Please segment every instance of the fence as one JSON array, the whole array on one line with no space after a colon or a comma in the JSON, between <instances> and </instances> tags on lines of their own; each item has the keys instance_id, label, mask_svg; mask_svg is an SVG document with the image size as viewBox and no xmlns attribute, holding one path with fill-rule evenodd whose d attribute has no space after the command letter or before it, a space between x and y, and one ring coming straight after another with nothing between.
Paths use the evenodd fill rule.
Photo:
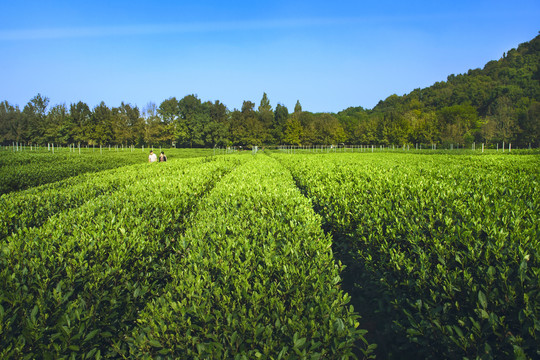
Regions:
<instances>
[{"instance_id":1,"label":"fence","mask_svg":"<svg viewBox=\"0 0 540 360\"><path fill-rule=\"evenodd\" d=\"M489 148L485 143L478 144L478 150L476 143L473 143L468 146L461 144L439 144L435 143L429 144L418 144L386 145L347 145L343 144L333 145L308 145L304 146L288 145L281 145L276 148L281 152L294 153L299 151L304 152L320 153L339 152L371 152L394 151L409 151L442 150L466 150L479 151L483 152ZM512 144L503 142L501 147L499 143L494 144L490 144L490 148L497 151L507 152L512 152ZM527 149L531 149L530 143Z\"/></svg>"}]
</instances>

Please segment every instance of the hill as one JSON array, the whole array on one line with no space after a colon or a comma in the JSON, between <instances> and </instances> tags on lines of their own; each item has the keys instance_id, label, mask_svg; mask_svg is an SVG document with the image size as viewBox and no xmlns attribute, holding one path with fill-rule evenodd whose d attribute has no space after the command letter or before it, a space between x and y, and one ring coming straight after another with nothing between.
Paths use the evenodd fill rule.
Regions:
<instances>
[{"instance_id":1,"label":"hill","mask_svg":"<svg viewBox=\"0 0 540 360\"><path fill-rule=\"evenodd\" d=\"M359 141L367 142L377 140L381 143L470 143L474 141L487 143L510 142L523 147L530 144L540 146L540 35L530 41L519 45L517 49L511 49L499 59L488 62L483 69L473 69L464 74L447 76L447 80L423 89L416 89L410 93L402 96L392 95L380 102L371 110L365 110L361 108L350 108L338 113L339 120L351 129L347 132L353 136L348 141Z\"/></svg>"}]
</instances>

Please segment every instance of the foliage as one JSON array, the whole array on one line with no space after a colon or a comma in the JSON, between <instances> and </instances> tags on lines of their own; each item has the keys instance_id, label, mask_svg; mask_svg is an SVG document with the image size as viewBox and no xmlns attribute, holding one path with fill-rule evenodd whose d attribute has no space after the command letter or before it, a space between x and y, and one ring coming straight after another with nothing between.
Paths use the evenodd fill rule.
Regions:
<instances>
[{"instance_id":1,"label":"foliage","mask_svg":"<svg viewBox=\"0 0 540 360\"><path fill-rule=\"evenodd\" d=\"M168 273L169 280L161 296L148 303L137 320L138 326L128 340L130 344L130 355L139 358L155 358L161 354L177 358L332 358L343 358L351 355L352 346L361 336L355 316L347 306L348 296L339 289L339 266L335 264L329 247L330 239L322 233L319 217L314 214L310 202L301 195L289 174L273 160L260 157L237 168L222 179L199 205L188 221L189 226L173 245L174 255L169 258ZM363 344L362 349L368 353L367 345Z\"/></svg>"},{"instance_id":2,"label":"foliage","mask_svg":"<svg viewBox=\"0 0 540 360\"><path fill-rule=\"evenodd\" d=\"M358 328L358 317L348 305L350 298L340 287L342 265L333 260L330 238L321 230L321 218L313 212L311 204L296 187L290 173L269 157L245 154L186 159L174 159L165 163L133 165L69 179L0 197L1 212L11 216L0 224L0 358L264 358L318 358L341 359L353 356L353 349L368 358L373 348L363 338L365 331Z\"/></svg>"},{"instance_id":3,"label":"foliage","mask_svg":"<svg viewBox=\"0 0 540 360\"><path fill-rule=\"evenodd\" d=\"M0 176L3 180L0 184L0 195L7 193L54 182L89 172L95 172L143 162L147 162L147 152L142 153L140 149L98 148L93 147L81 149L57 148L55 150L47 150L39 149L19 151L0 151ZM173 157L192 157L207 156L212 154L212 150L181 150L171 149Z\"/></svg>"},{"instance_id":4,"label":"foliage","mask_svg":"<svg viewBox=\"0 0 540 360\"><path fill-rule=\"evenodd\" d=\"M355 307L363 317L372 337L367 339L378 344L382 358L443 358L447 359L538 358L540 311L540 231L539 172L537 155L504 156L500 155L481 155L471 156L351 153L333 154L319 155L275 155L292 173L298 185L323 217L323 228L334 237L334 250L349 268L344 275L345 288L350 291Z\"/></svg>"},{"instance_id":5,"label":"foliage","mask_svg":"<svg viewBox=\"0 0 540 360\"><path fill-rule=\"evenodd\" d=\"M117 356L122 350L122 341L132 327L139 311L143 308L150 297L156 295L166 280L163 261L170 253L170 245L184 225L182 220L191 210L198 196L232 166L233 162L211 162L198 159L184 162L172 161L155 166L146 164L132 166L124 172L136 175L139 180L103 196L93 197L71 209L61 210L47 219L41 226L27 227L23 217L15 234L1 241L0 264L0 282L2 290L0 323L2 358L60 358L72 354L81 357ZM62 188L43 194L51 201L55 201L55 193L63 193ZM21 205L17 197L11 197L7 207L16 207ZM106 173L96 178L96 182L107 179L116 174Z\"/></svg>"}]
</instances>

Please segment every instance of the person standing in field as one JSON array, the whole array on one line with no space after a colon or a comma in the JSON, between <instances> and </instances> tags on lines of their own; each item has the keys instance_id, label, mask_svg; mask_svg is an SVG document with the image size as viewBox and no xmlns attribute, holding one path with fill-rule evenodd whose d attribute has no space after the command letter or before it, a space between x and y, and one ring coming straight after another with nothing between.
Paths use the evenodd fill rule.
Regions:
<instances>
[{"instance_id":1,"label":"person standing in field","mask_svg":"<svg viewBox=\"0 0 540 360\"><path fill-rule=\"evenodd\" d=\"M157 157L156 154L153 153L153 151L150 151L150 154L148 160L149 158L149 163L152 163L157 161Z\"/></svg>"},{"instance_id":2,"label":"person standing in field","mask_svg":"<svg viewBox=\"0 0 540 360\"><path fill-rule=\"evenodd\" d=\"M159 162L163 162L167 161L167 158L163 151L162 151L159 158Z\"/></svg>"}]
</instances>

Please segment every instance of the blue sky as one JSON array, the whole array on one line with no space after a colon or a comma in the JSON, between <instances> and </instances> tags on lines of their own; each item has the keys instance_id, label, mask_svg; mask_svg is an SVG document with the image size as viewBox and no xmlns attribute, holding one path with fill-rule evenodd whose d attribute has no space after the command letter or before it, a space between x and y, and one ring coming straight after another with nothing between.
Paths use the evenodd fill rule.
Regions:
<instances>
[{"instance_id":1,"label":"blue sky","mask_svg":"<svg viewBox=\"0 0 540 360\"><path fill-rule=\"evenodd\" d=\"M103 100L110 108L124 102L144 108L149 102L159 103L173 96L179 99L188 94L197 94L202 101L221 100L229 109L240 108L244 100L250 100L258 106L263 93L267 93L273 108L278 102L292 110L298 99L304 110L315 112L337 112L351 106L373 107L391 94L401 95L446 79L449 74L460 74L501 57L504 52L534 38L540 29L540 0L492 1L340 1L167 1L0 1L0 99L22 108L37 93L50 97L50 105L83 101L93 108Z\"/></svg>"}]
</instances>

